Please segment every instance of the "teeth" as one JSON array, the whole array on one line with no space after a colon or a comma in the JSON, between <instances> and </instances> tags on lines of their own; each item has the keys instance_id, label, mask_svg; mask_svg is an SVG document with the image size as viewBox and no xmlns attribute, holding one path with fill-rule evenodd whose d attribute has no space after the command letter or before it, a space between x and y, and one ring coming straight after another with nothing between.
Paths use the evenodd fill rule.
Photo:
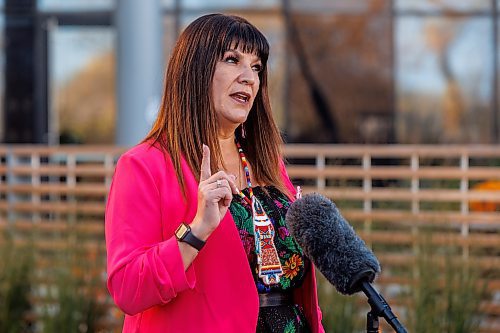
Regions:
<instances>
[{"instance_id":1,"label":"teeth","mask_svg":"<svg viewBox=\"0 0 500 333\"><path fill-rule=\"evenodd\" d=\"M242 94L236 93L238 94L234 94L233 96L245 102L248 101L248 97Z\"/></svg>"}]
</instances>

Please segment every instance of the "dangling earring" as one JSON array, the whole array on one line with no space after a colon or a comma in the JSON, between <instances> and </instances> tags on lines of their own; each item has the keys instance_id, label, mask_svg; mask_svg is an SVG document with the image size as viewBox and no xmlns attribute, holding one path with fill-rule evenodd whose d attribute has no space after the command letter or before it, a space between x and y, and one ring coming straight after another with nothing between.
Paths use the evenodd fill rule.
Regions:
<instances>
[{"instance_id":1,"label":"dangling earring","mask_svg":"<svg viewBox=\"0 0 500 333\"><path fill-rule=\"evenodd\" d=\"M242 123L241 126L241 136L242 138L246 138L246 134L244 126L244 123Z\"/></svg>"}]
</instances>

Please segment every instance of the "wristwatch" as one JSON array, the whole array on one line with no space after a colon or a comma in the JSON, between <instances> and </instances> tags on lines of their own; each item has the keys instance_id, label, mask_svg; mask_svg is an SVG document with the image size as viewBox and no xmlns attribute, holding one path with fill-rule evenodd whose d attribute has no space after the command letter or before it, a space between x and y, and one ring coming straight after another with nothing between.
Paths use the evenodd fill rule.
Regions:
<instances>
[{"instance_id":1,"label":"wristwatch","mask_svg":"<svg viewBox=\"0 0 500 333\"><path fill-rule=\"evenodd\" d=\"M195 236L193 234L189 225L185 223L183 223L176 229L175 233L177 240L181 242L184 242L190 245L199 251L202 249L205 244L205 241L203 241Z\"/></svg>"}]
</instances>

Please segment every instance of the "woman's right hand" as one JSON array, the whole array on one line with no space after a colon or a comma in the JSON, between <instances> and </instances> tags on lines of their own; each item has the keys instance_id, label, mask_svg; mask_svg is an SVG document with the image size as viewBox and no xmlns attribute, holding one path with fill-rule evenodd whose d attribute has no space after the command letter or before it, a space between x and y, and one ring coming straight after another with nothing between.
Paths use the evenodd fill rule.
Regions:
<instances>
[{"instance_id":1,"label":"woman's right hand","mask_svg":"<svg viewBox=\"0 0 500 333\"><path fill-rule=\"evenodd\" d=\"M195 236L205 241L209 236L218 226L220 222L227 212L232 199L232 194L238 194L239 191L234 182L235 180L235 175L228 175L225 171L220 171L212 175L210 165L210 151L207 145L203 145L203 155L202 159L200 181L198 189L198 204L197 213L191 225L191 230Z\"/></svg>"}]
</instances>

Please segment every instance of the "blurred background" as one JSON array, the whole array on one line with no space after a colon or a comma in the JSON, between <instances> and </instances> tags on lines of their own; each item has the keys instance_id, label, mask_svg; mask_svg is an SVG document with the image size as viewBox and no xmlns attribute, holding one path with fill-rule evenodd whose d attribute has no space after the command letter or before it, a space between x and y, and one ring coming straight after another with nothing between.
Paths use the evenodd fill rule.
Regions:
<instances>
[{"instance_id":1,"label":"blurred background","mask_svg":"<svg viewBox=\"0 0 500 333\"><path fill-rule=\"evenodd\" d=\"M500 62L500 0L104 0L0 0L0 332L120 332L123 314L112 304L105 287L104 207L115 164L122 152L142 139L155 118L161 96L165 67L178 35L194 19L206 13L219 12L241 15L257 26L269 40L271 48L269 63L270 95L274 115L287 144L288 171L295 184L304 186L304 192L318 191L332 198L379 258L383 268L377 284L410 332L500 332ZM368 307L363 296L341 296L320 276L319 294L327 332L363 332Z\"/></svg>"},{"instance_id":2,"label":"blurred background","mask_svg":"<svg viewBox=\"0 0 500 333\"><path fill-rule=\"evenodd\" d=\"M276 119L288 142L361 143L498 143L500 139L499 92L498 2L490 0L310 0L238 0L234 1L170 0L147 1L140 4L129 1L99 0L1 0L0 4L1 52L1 80L0 138L7 143L119 143L120 106L127 102L117 81L129 71L127 54L136 52L138 60L149 75L131 76L132 85L146 84L150 89L135 93L145 101L133 113L149 124L154 119L162 84L164 68L179 32L196 17L211 12L230 12L246 17L264 32L271 44L270 72L272 101ZM137 141L121 139L129 145ZM138 39L137 31L144 33Z\"/></svg>"}]
</instances>

